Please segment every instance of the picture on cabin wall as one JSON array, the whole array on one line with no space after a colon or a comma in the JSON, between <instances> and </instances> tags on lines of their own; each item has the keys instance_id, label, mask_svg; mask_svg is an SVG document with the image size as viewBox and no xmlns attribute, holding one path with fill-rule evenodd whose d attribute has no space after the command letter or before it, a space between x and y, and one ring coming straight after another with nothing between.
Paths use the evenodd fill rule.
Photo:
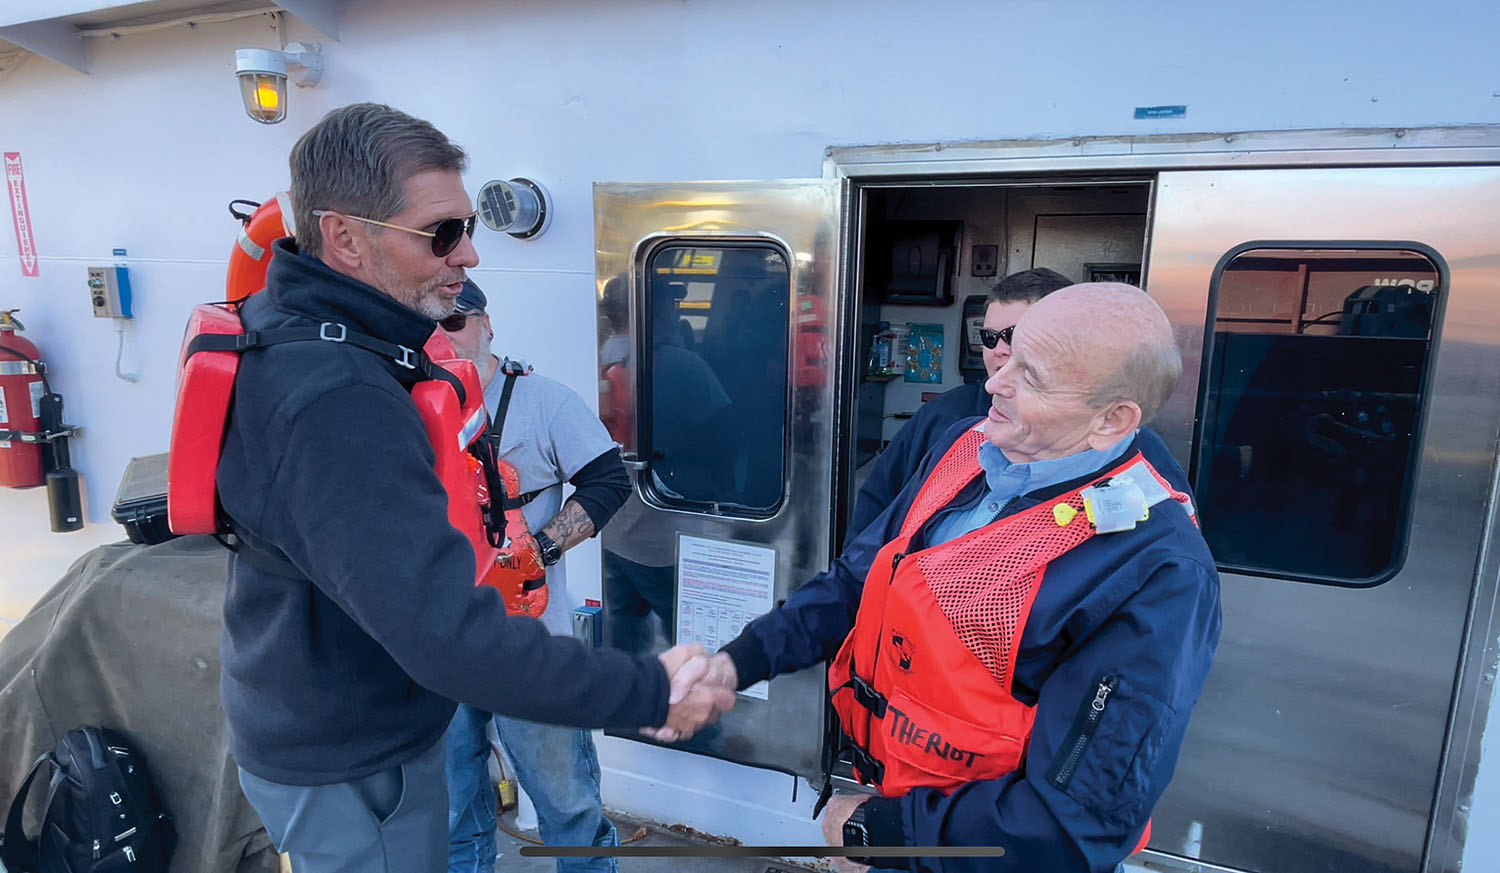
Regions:
<instances>
[{"instance_id":1,"label":"picture on cabin wall","mask_svg":"<svg viewBox=\"0 0 1500 873\"><path fill-rule=\"evenodd\" d=\"M906 350L907 365L903 381L917 383L941 383L944 339L944 329L942 324L925 324L911 323L909 327L909 333Z\"/></svg>"}]
</instances>

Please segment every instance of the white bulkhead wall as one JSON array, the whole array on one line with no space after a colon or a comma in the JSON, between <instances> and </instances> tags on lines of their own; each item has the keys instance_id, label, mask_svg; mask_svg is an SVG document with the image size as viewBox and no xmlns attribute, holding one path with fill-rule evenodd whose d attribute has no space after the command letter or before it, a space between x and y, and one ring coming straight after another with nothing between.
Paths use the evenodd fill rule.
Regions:
<instances>
[{"instance_id":1,"label":"white bulkhead wall","mask_svg":"<svg viewBox=\"0 0 1500 873\"><path fill-rule=\"evenodd\" d=\"M6 566L0 584L0 619L12 623L84 550L121 537L108 511L127 458L166 450L180 332L192 304L221 298L225 262L237 228L224 207L231 198L261 199L287 185L286 155L297 136L329 108L361 100L380 100L432 121L470 152L470 190L489 178L526 175L544 182L556 200L556 218L543 238L524 243L480 229L475 240L483 264L473 273L492 299L498 350L522 357L596 403L591 188L592 181L816 177L827 145L1265 129L1500 123L1500 88L1491 59L1498 8L1489 0L1448 4L1439 12L1396 2L1275 0L1254 7L1183 2L1034 4L862 2L557 0L550 3L365 0L342 5L338 43L289 18L288 38L324 43L326 73L316 89L291 89L287 121L263 127L244 116L232 70L235 48L276 46L262 18L89 40L90 76L34 56L0 77L0 150L22 153L41 276L22 279L11 228L0 229L0 306L18 308L84 436L74 441L74 460L86 483L89 526L77 534L51 535L43 492L0 492L0 534ZM760 844L817 843L808 790L792 805L790 778L608 738L601 743L608 805ZM133 385L114 378L114 326L91 317L84 284L86 266L111 263L113 247L127 248L137 316L125 329L124 367L141 375ZM1471 822L1500 817L1500 763L1482 769ZM589 542L568 557L579 594L598 593L598 549ZM1472 828L1465 867L1485 870L1500 860L1500 835ZM1135 106L1186 104L1186 119L1132 120Z\"/></svg>"}]
</instances>

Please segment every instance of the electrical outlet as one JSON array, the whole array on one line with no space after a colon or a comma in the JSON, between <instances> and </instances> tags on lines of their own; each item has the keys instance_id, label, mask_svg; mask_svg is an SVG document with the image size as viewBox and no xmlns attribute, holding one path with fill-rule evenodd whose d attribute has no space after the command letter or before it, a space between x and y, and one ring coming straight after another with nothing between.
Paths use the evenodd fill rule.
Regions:
<instances>
[{"instance_id":1,"label":"electrical outlet","mask_svg":"<svg viewBox=\"0 0 1500 873\"><path fill-rule=\"evenodd\" d=\"M88 267L87 287L94 316L101 318L132 318L132 298L128 270L125 266Z\"/></svg>"},{"instance_id":2,"label":"electrical outlet","mask_svg":"<svg viewBox=\"0 0 1500 873\"><path fill-rule=\"evenodd\" d=\"M997 274L998 258L998 245L974 245L971 250L971 275L975 277L992 277Z\"/></svg>"},{"instance_id":3,"label":"electrical outlet","mask_svg":"<svg viewBox=\"0 0 1500 873\"><path fill-rule=\"evenodd\" d=\"M602 611L601 606L587 605L575 608L572 615L573 636L589 647L602 647Z\"/></svg>"}]
</instances>

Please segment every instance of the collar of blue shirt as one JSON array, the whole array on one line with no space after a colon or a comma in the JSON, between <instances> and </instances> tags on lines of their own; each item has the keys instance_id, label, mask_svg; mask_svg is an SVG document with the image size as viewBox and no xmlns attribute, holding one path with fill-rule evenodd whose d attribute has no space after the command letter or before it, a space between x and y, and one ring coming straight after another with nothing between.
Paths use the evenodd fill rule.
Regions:
<instances>
[{"instance_id":1,"label":"collar of blue shirt","mask_svg":"<svg viewBox=\"0 0 1500 873\"><path fill-rule=\"evenodd\" d=\"M956 538L990 523L1011 500L1023 494L1080 478L1110 465L1122 456L1135 440L1133 431L1130 436L1103 450L1088 449L1065 457L1027 463L1013 463L995 446L986 440L979 448L978 457L985 474L987 489L976 503L948 507L941 511L933 524L929 542L934 545Z\"/></svg>"},{"instance_id":2,"label":"collar of blue shirt","mask_svg":"<svg viewBox=\"0 0 1500 873\"><path fill-rule=\"evenodd\" d=\"M992 498L1000 498L1007 501L1019 495L1079 478L1102 468L1120 458L1131 444L1135 435L1133 431L1130 436L1103 450L1089 449L1063 457L1027 463L1012 463L1002 451L987 440L980 445L979 462L984 471Z\"/></svg>"}]
</instances>

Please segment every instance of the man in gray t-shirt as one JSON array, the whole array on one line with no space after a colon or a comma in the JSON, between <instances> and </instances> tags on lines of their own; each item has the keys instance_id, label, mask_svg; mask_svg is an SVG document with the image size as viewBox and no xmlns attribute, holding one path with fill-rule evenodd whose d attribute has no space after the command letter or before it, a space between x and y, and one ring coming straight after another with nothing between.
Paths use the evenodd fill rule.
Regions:
<instances>
[{"instance_id":1,"label":"man in gray t-shirt","mask_svg":"<svg viewBox=\"0 0 1500 873\"><path fill-rule=\"evenodd\" d=\"M549 599L542 621L553 634L571 634L571 611L579 604L567 591L562 552L596 534L622 505L631 486L613 441L600 420L574 391L513 362L501 360L490 351L493 334L483 291L467 280L453 315L439 323L459 354L477 363L494 432L498 429L500 458L516 468L525 505L521 510L545 570ZM514 764L520 783L536 807L541 837L550 846L618 846L616 830L602 812L596 751L590 732L495 716L494 725ZM461 704L447 732L450 848L450 873L492 870L495 857L496 797L487 771L490 748L485 736L489 714ZM559 873L618 870L614 858L559 858ZM564 500L564 482L574 485L574 492Z\"/></svg>"}]
</instances>

